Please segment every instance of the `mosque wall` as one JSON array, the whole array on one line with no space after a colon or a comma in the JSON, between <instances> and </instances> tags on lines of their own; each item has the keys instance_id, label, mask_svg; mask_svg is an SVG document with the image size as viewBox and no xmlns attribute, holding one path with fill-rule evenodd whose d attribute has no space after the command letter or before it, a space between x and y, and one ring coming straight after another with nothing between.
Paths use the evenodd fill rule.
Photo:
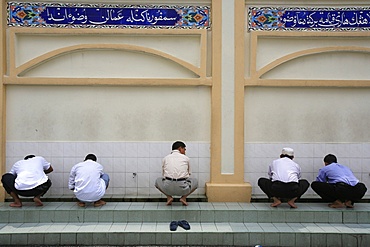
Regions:
<instances>
[{"instance_id":1,"label":"mosque wall","mask_svg":"<svg viewBox=\"0 0 370 247\"><path fill-rule=\"evenodd\" d=\"M313 1L308 4L297 1L263 1L225 0L200 1L142 0L141 4L210 6L211 25L209 29L195 28L172 29L168 28L60 28L8 27L2 19L3 31L1 62L3 86L0 90L2 94L2 139L5 165L0 170L9 170L13 163L31 152L42 155L52 162L55 171L49 175L53 183L50 195L72 194L67 187L68 175L71 167L82 160L87 153L94 152L108 173L112 174L112 183L107 193L116 196L158 197L162 195L154 188L154 179L160 175L161 159L170 152L171 143L179 139L185 141L193 170L193 176L199 179L200 188L193 195L202 196L207 193L206 183L215 184L217 193L220 188L251 184L253 198L265 197L257 185L257 178L267 175L268 164L278 157L282 148L288 145L295 150L295 160L301 165L304 178L312 182L323 163L322 159L328 153L334 153L340 162L349 166L360 180L370 188L370 135L368 129L370 121L370 72L367 67L370 51L369 29L298 30L250 29L249 7L323 7L342 8L351 7L367 8L367 1ZM137 1L112 1L112 4L139 4ZM305 197L317 197L310 188ZM228 191L219 194L229 196L234 194ZM75 3L80 1L59 1ZM243 175L239 182L239 173Z\"/></svg>"},{"instance_id":2,"label":"mosque wall","mask_svg":"<svg viewBox=\"0 0 370 247\"><path fill-rule=\"evenodd\" d=\"M301 165L303 178L314 181L320 168L324 166L323 157L330 152L338 156L338 162L350 167L357 177L369 187L370 183L369 136L368 127L370 122L369 95L369 81L370 75L366 65L370 55L369 51L370 41L367 29L355 29L361 23L354 20L352 28L340 29L334 17L314 30L307 25L303 28L254 30L246 31L246 51L245 56L248 65L245 71L246 82L244 104L245 180L251 182L254 197L264 197L264 193L258 188L257 181L260 176L266 177L268 166L272 160L278 158L283 147L288 146L295 149L295 161ZM348 6L343 3L335 2L328 3L323 2L314 4L309 7L323 8L328 7L344 10ZM297 3L285 3L271 3L262 6L286 8L303 7L304 12L308 6ZM363 7L364 1L351 2L351 7ZM318 197L310 188L304 197ZM300 22L304 24L304 18L300 17ZM263 7L256 3L251 6Z\"/></svg>"},{"instance_id":3,"label":"mosque wall","mask_svg":"<svg viewBox=\"0 0 370 247\"><path fill-rule=\"evenodd\" d=\"M8 171L15 162L30 153L43 156L52 163L54 170L49 176L53 184L47 196L74 195L67 187L69 172L73 165L83 160L87 153L95 153L106 171L111 177L111 182L106 195L117 197L159 197L163 196L154 186L155 179L161 176L162 158L170 153L172 143L177 140L183 140L187 145L187 154L191 159L192 176L199 180L199 189L192 195L204 197L205 193L205 183L210 180L211 98L210 80L206 76L210 73L209 50L211 46L206 29L182 28L156 28L68 28L30 27L11 27L6 31L7 68L5 109L6 113L5 130L6 141L5 166L3 170ZM184 2L143 1L139 4L159 4L184 6ZM209 1L187 2L191 6L209 6ZM113 4L138 4L140 3L125 1Z\"/></svg>"}]
</instances>

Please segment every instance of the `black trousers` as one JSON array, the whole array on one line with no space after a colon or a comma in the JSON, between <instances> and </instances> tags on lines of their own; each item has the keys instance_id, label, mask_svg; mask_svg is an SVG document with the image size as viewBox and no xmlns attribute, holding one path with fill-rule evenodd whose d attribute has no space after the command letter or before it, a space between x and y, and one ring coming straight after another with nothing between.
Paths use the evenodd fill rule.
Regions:
<instances>
[{"instance_id":1,"label":"black trousers","mask_svg":"<svg viewBox=\"0 0 370 247\"><path fill-rule=\"evenodd\" d=\"M338 200L344 202L348 200L352 201L354 203L360 200L365 194L367 190L366 186L362 183L359 183L354 186L349 185L345 183L329 183L315 181L311 183L311 187L324 201L328 202L332 202Z\"/></svg>"},{"instance_id":2,"label":"black trousers","mask_svg":"<svg viewBox=\"0 0 370 247\"><path fill-rule=\"evenodd\" d=\"M10 173L7 173L2 176L2 181L1 179L4 188L7 192L9 195L12 191L18 195L26 197L37 196L42 196L48 191L52 184L49 178L45 183L44 183L32 189L28 190L17 190L15 187L15 182L16 176Z\"/></svg>"},{"instance_id":3,"label":"black trousers","mask_svg":"<svg viewBox=\"0 0 370 247\"><path fill-rule=\"evenodd\" d=\"M291 199L296 197L299 198L307 191L309 187L309 183L307 180L303 179L299 180L297 184L297 182L289 182L287 183L279 181L274 181L274 182L269 179L265 178L260 178L258 181L258 185L265 194L270 198L274 197L287 199Z\"/></svg>"}]
</instances>

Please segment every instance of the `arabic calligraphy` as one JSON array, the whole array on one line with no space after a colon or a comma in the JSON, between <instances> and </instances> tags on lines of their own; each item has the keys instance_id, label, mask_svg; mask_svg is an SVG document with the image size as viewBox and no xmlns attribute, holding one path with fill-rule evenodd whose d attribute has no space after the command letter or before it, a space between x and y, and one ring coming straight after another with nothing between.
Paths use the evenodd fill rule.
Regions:
<instances>
[{"instance_id":1,"label":"arabic calligraphy","mask_svg":"<svg viewBox=\"0 0 370 247\"><path fill-rule=\"evenodd\" d=\"M90 27L103 26L126 26L133 27L137 26L154 27L175 27L206 28L210 28L210 11L209 7L201 6L188 7L174 6L169 6L151 7L144 6L112 7L111 5L108 7L101 6L97 7L92 7L88 5L83 7L79 6L73 6L69 4L65 6L49 4L44 4L33 5L29 3L15 3L13 2L8 4L8 25L13 26L67 26L81 27L86 26Z\"/></svg>"},{"instance_id":2,"label":"arabic calligraphy","mask_svg":"<svg viewBox=\"0 0 370 247\"><path fill-rule=\"evenodd\" d=\"M142 25L174 25L180 18L175 9L135 9L129 8L125 9L103 8L78 8L56 7L47 7L45 11L41 13L41 17L48 23L63 24L82 24L105 25L123 25L127 24Z\"/></svg>"},{"instance_id":3,"label":"arabic calligraphy","mask_svg":"<svg viewBox=\"0 0 370 247\"><path fill-rule=\"evenodd\" d=\"M249 9L249 30L370 30L370 8L343 8L339 9L323 8L312 8L308 9L296 8L255 8L253 7Z\"/></svg>"}]
</instances>

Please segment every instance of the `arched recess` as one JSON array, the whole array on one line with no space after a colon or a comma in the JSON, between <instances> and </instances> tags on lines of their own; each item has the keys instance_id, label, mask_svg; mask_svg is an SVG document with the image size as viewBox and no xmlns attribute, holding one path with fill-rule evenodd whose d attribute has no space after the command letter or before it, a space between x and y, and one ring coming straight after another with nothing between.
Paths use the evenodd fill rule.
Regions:
<instances>
[{"instance_id":1,"label":"arched recess","mask_svg":"<svg viewBox=\"0 0 370 247\"><path fill-rule=\"evenodd\" d=\"M370 80L366 79L327 79L316 79L296 78L292 79L280 78L263 78L264 75L273 70L296 59L303 58L314 55L330 54L347 52L350 53L355 53L370 54L370 47L359 45L353 46L350 43L338 45L334 44L330 45L320 46L313 48L305 48L285 54L272 60L259 69L257 67L257 61L259 57L258 50L261 40L270 38L275 39L283 39L298 40L302 39L306 40L311 39L315 40L336 39L340 40L343 39L352 40L357 38L360 39L368 39L370 33L366 32L283 32L275 32L255 31L250 33L250 54L246 54L249 56L250 64L249 76L245 76L244 85L246 87L252 86L297 87L353 87L370 87Z\"/></svg>"},{"instance_id":2,"label":"arched recess","mask_svg":"<svg viewBox=\"0 0 370 247\"><path fill-rule=\"evenodd\" d=\"M77 29L46 29L24 28L11 28L9 31L9 42L8 53L9 63L8 72L4 77L4 84L7 85L115 85L150 86L154 85L175 86L196 86L200 85L205 86L212 86L212 81L210 77L207 77L207 30L190 29L188 30L153 30L149 29L145 30L129 29ZM115 50L127 52L134 52L150 56L156 56L179 66L195 76L191 78L141 78L137 77L129 78L117 78L111 77L95 78L86 77L82 78L74 77L59 77L57 78L40 76L34 77L21 76L26 72L60 56L77 52L91 51L94 50ZM65 36L86 35L131 35L144 36L148 35L160 37L171 36L175 36L186 37L187 35L199 37L199 45L198 49L199 59L199 64L195 65L181 58L157 49L140 45L116 43L82 43L69 45L65 47L56 48L34 58L18 66L16 65L17 35L30 35L61 35Z\"/></svg>"},{"instance_id":3,"label":"arched recess","mask_svg":"<svg viewBox=\"0 0 370 247\"><path fill-rule=\"evenodd\" d=\"M328 53L337 52L353 52L366 53L370 53L370 48L350 46L342 47L334 46L336 47L327 47L308 49L292 53L279 58L265 66L259 70L257 72L257 77L262 79L263 75L276 68L283 64L296 59L316 54Z\"/></svg>"},{"instance_id":4,"label":"arched recess","mask_svg":"<svg viewBox=\"0 0 370 247\"><path fill-rule=\"evenodd\" d=\"M18 78L24 73L50 60L66 54L80 51L100 49L101 50L115 50L132 51L155 55L172 61L178 64L197 75L199 77L204 77L204 75L200 69L200 68L166 53L153 49L145 47L138 46L125 44L84 44L80 45L77 45L65 47L52 51L37 57L20 66L16 68L15 73Z\"/></svg>"}]
</instances>

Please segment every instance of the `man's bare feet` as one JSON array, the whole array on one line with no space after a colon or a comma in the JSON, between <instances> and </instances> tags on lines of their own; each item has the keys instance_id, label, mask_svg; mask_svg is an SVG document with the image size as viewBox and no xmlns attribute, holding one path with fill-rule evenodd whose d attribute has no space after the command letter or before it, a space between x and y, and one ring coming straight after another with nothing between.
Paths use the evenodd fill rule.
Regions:
<instances>
[{"instance_id":1,"label":"man's bare feet","mask_svg":"<svg viewBox=\"0 0 370 247\"><path fill-rule=\"evenodd\" d=\"M345 206L348 208L354 208L354 206L352 202L353 201L348 200L346 201L345 202Z\"/></svg>"},{"instance_id":2,"label":"man's bare feet","mask_svg":"<svg viewBox=\"0 0 370 247\"><path fill-rule=\"evenodd\" d=\"M274 202L269 206L274 207L276 207L280 205L282 203L278 198L274 197L273 198Z\"/></svg>"},{"instance_id":3,"label":"man's bare feet","mask_svg":"<svg viewBox=\"0 0 370 247\"><path fill-rule=\"evenodd\" d=\"M101 200L94 202L94 207L97 207L102 206L106 204L106 202L102 200Z\"/></svg>"},{"instance_id":4,"label":"man's bare feet","mask_svg":"<svg viewBox=\"0 0 370 247\"><path fill-rule=\"evenodd\" d=\"M292 199L287 202L288 205L292 208L297 208L296 204L295 206L295 200L298 198L296 197Z\"/></svg>"},{"instance_id":5,"label":"man's bare feet","mask_svg":"<svg viewBox=\"0 0 370 247\"><path fill-rule=\"evenodd\" d=\"M83 202L79 202L76 204L80 207L85 207L85 203Z\"/></svg>"},{"instance_id":6,"label":"man's bare feet","mask_svg":"<svg viewBox=\"0 0 370 247\"><path fill-rule=\"evenodd\" d=\"M327 205L331 208L344 208L346 205L340 201L338 200L337 200L332 203Z\"/></svg>"},{"instance_id":7,"label":"man's bare feet","mask_svg":"<svg viewBox=\"0 0 370 247\"><path fill-rule=\"evenodd\" d=\"M34 201L36 206L43 206L43 204L40 198L41 197L34 197L33 200Z\"/></svg>"},{"instance_id":8,"label":"man's bare feet","mask_svg":"<svg viewBox=\"0 0 370 247\"><path fill-rule=\"evenodd\" d=\"M167 196L167 200L166 205L168 206L172 205L173 199L173 197L169 196Z\"/></svg>"},{"instance_id":9,"label":"man's bare feet","mask_svg":"<svg viewBox=\"0 0 370 247\"><path fill-rule=\"evenodd\" d=\"M8 205L11 207L22 207L22 203L20 201L19 203L15 202Z\"/></svg>"},{"instance_id":10,"label":"man's bare feet","mask_svg":"<svg viewBox=\"0 0 370 247\"><path fill-rule=\"evenodd\" d=\"M188 206L188 203L186 201L186 197L182 197L181 196L180 201L184 206Z\"/></svg>"}]
</instances>

